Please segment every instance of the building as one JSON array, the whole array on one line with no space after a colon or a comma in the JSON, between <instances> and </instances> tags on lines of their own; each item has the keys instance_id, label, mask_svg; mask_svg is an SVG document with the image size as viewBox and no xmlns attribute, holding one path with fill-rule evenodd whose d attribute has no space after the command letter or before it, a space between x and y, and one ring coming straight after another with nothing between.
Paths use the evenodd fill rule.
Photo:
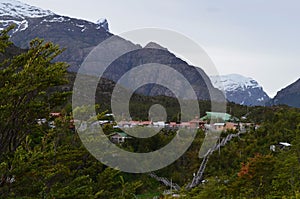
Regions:
<instances>
[{"instance_id":1,"label":"building","mask_svg":"<svg viewBox=\"0 0 300 199\"><path fill-rule=\"evenodd\" d=\"M238 122L239 120L239 119L227 113L215 112L206 112L206 115L204 117L200 118L200 120L205 121L209 121L213 123L217 123L234 122Z\"/></svg>"},{"instance_id":2,"label":"building","mask_svg":"<svg viewBox=\"0 0 300 199\"><path fill-rule=\"evenodd\" d=\"M117 144L124 143L126 139L129 139L129 137L126 133L122 132L115 132L117 133L113 133L110 138L112 142L117 143Z\"/></svg>"}]
</instances>

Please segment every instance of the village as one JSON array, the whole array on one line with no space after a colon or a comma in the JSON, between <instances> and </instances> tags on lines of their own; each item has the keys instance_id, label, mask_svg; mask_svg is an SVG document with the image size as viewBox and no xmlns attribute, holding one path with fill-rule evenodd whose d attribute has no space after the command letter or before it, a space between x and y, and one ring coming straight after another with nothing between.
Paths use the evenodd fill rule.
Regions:
<instances>
[{"instance_id":1,"label":"village","mask_svg":"<svg viewBox=\"0 0 300 199\"><path fill-rule=\"evenodd\" d=\"M185 122L176 122L154 121L138 121L132 120L130 121L122 120L112 127L117 131L114 133L112 133L110 139L115 143L123 143L127 139L132 138L124 132L126 128L145 127L150 127L170 130L187 129L201 129L206 132L211 131L236 131L245 130L251 127L256 129L259 128L259 125L252 123L242 122L237 118L227 113L215 112L206 112L205 116L200 118L196 116L195 118L189 121ZM114 122L110 120L101 120L96 123L102 125L111 123L112 125ZM119 132L119 129L124 129L124 131ZM107 116L112 116L112 114L107 114Z\"/></svg>"},{"instance_id":2,"label":"village","mask_svg":"<svg viewBox=\"0 0 300 199\"><path fill-rule=\"evenodd\" d=\"M111 141L116 144L120 144L124 143L128 139L134 138L126 133L126 129L129 129L139 127L145 127L161 129L172 130L176 131L180 129L189 129L191 130L200 129L207 133L210 131L214 131L225 132L229 131L234 132L245 132L251 128L257 130L261 125L244 121L246 120L245 116L240 119L227 113L215 112L206 112L206 115L200 118L196 116L195 118L189 121L185 122L177 122L155 121L140 121L134 120L126 121L124 119L117 123L113 120L114 116L111 112L104 115L105 120L99 120L90 124L92 128L99 124L102 128L105 125L110 125L113 127L114 131L109 134L108 136ZM58 112L52 112L48 121L44 118L36 120L39 125L43 124L47 124L49 128L56 128L55 123L55 119L63 117L62 113ZM276 152L278 149L288 149L291 147L291 143L281 141L276 144L270 145L270 151ZM69 129L73 131L77 131L74 122L79 122L72 119L70 121ZM87 124L85 122L81 122L79 129L83 130L87 128Z\"/></svg>"}]
</instances>

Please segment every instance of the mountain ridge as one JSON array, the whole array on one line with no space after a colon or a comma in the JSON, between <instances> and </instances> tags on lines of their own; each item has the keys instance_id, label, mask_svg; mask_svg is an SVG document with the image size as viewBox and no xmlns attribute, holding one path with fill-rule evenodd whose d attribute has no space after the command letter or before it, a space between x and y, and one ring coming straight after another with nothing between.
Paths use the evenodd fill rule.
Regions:
<instances>
[{"instance_id":1,"label":"mountain ridge","mask_svg":"<svg viewBox=\"0 0 300 199\"><path fill-rule=\"evenodd\" d=\"M277 93L273 99L271 100L270 101L269 105L277 105L284 104L289 106L294 107L300 108L300 77L299 79L277 92Z\"/></svg>"},{"instance_id":2,"label":"mountain ridge","mask_svg":"<svg viewBox=\"0 0 300 199\"><path fill-rule=\"evenodd\" d=\"M93 48L106 39L114 35L109 32L109 25L106 19L101 19L94 23L86 20L59 15L49 10L42 9L16 0L0 0L0 31L12 24L16 24L16 28L11 33L11 39L16 46L24 49L28 48L29 42L36 37L42 38L46 41L51 41L67 49L57 60L66 62L70 64L69 71L76 72L85 58ZM299 80L278 92L276 96L271 100L261 87L253 78L243 78L230 78L233 79L240 79L240 81L230 82L226 81L225 90L228 100L240 104L253 106L257 105L264 106L266 102L268 105L273 104L285 104L293 106L300 107L298 103L300 96L298 93L299 88L297 87ZM205 88L208 89L213 87L210 83L210 79L201 68L195 67L199 74L194 76L189 68L194 66L189 66L185 61L180 59L163 47L156 43L150 42L143 47L138 44L134 44L129 41L130 45L136 45L138 49L143 52L137 53L137 57L130 57L124 58L123 63L117 73L128 69L128 63L131 63L131 67L138 64L142 64L146 60L144 56L148 54L152 51L157 54L159 60L163 63L165 63L164 59L175 65L179 71L186 73L188 77L192 80L194 87L198 87L198 97L207 99L210 93L204 92L201 97L200 90ZM171 94L154 86L151 86L140 89L143 94L156 95L164 94L169 95ZM222 90L224 86L216 85L216 81L212 83L216 86L215 87ZM159 50L170 52L161 56ZM204 82L208 82L209 85L204 86ZM149 58L148 61L154 61ZM219 94L221 92L214 90ZM119 76L121 73L115 75ZM113 76L116 74L110 74Z\"/></svg>"},{"instance_id":3,"label":"mountain ridge","mask_svg":"<svg viewBox=\"0 0 300 199\"><path fill-rule=\"evenodd\" d=\"M17 27L14 31L14 32L23 31L27 29L28 25L28 19L33 18L41 18L46 17L53 16L52 22L56 21L60 21L62 22L64 16L59 15L49 10L47 10L34 6L15 0L1 0L0 3L0 13L1 21L0 30L2 30L6 27L13 23L17 25ZM102 18L98 20L93 24L99 25L108 31L109 31L107 19L103 18ZM54 17L59 16L63 18L56 18ZM78 18L73 18L76 19ZM80 20L82 19L77 19Z\"/></svg>"},{"instance_id":4,"label":"mountain ridge","mask_svg":"<svg viewBox=\"0 0 300 199\"><path fill-rule=\"evenodd\" d=\"M11 16L0 16L0 20L6 20L6 26L15 21L21 21L16 28L11 34L11 39L17 47L27 48L30 41L37 37L42 38L46 41L50 41L55 43L66 49L55 61L61 61L69 63L70 67L67 69L72 72L76 72L79 68L89 53L101 42L114 35L109 32L107 19L101 20L95 23L84 20L58 15L50 11L45 11L41 9L24 4L23 6L16 3L19 7L16 11L21 10L21 14L15 13ZM160 45L151 42L143 48L141 46L128 41L128 45L133 45L137 47L136 51L130 53L115 61L116 65L109 66L114 69L109 71L105 76L116 82L116 77L120 78L123 73L139 65L150 63L158 63L168 65L183 74L195 90L199 99L210 99L210 89L214 94L214 96L222 96L222 93L217 89L213 88L209 81L207 86L205 80L209 79L201 68L200 73L195 70L195 67L189 65L184 61L180 59ZM162 87L150 85L140 89L139 93L153 96L160 95L172 96L171 92ZM166 77L175 82L180 89L180 82L165 74ZM14 0L5 0L4 6L7 6L7 1L11 2L19 2ZM23 10L31 11L35 14L26 13L24 15ZM13 10L13 3L9 3L9 7ZM162 76L164 71L160 71ZM27 17L29 16L37 16L35 17ZM23 28L23 24L27 24ZM40 12L42 14L36 14ZM5 28L3 25L1 28Z\"/></svg>"}]
</instances>

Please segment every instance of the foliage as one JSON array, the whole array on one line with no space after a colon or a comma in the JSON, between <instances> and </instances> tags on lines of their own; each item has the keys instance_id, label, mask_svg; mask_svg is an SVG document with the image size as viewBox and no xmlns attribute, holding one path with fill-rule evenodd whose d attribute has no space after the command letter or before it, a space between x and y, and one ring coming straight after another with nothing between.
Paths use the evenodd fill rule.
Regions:
<instances>
[{"instance_id":1,"label":"foliage","mask_svg":"<svg viewBox=\"0 0 300 199\"><path fill-rule=\"evenodd\" d=\"M62 52L58 46L35 39L28 50L1 63L0 77L0 151L0 198L127 198L148 197L162 193L167 188L145 174L132 174L124 173L106 166L91 156L82 144L75 129L70 128L72 124L71 106L69 102L63 109L69 93L58 87L66 83L66 63L54 62L56 56ZM229 103L227 107L229 113L238 117L247 116L247 122L254 122L260 124L259 128L250 128L248 132L233 139L218 151L214 152L210 157L204 175L203 183L191 190L181 189L180 194L185 198L300 198L300 111L286 106L262 107L246 107ZM159 176L166 177L183 187L192 179L193 173L197 172L202 160L198 158L199 150L205 136L205 132L199 129L193 143L183 156L167 167L155 172ZM130 107L130 111L135 113L134 119L147 119L148 109L154 104L161 104L167 107L168 120L175 121L180 117L177 100L167 97L146 97L134 94ZM154 136L146 139L131 139L118 146L124 149L135 152L147 152L156 150L168 144L176 135L176 131L164 129ZM77 114L82 114L91 109L96 109L97 114L95 119L103 119L107 109L107 104L94 107L78 107L73 112ZM47 124L37 124L36 119L43 118L49 119L50 110L59 110L62 115L54 120L55 128L50 128ZM0 53L4 53L11 44L7 35L8 30L1 31L0 37ZM201 116L210 109L210 103L203 100L200 104ZM115 131L112 124L105 124L104 131L108 135ZM278 142L286 142L291 143L291 147L284 147ZM236 131L222 132L221 138ZM270 151L270 145L275 145L276 151ZM69 78L75 78L68 73Z\"/></svg>"},{"instance_id":2,"label":"foliage","mask_svg":"<svg viewBox=\"0 0 300 199\"><path fill-rule=\"evenodd\" d=\"M1 163L0 172L5 175L5 179L15 178L15 182L4 181L0 189L0 195L9 198L17 197L40 198L131 198L137 189L143 185L140 180L134 180L130 182L126 181L120 172L116 170L108 168L92 157L81 144L77 134L62 126L55 129L51 129L44 135L40 144L30 147L30 140L17 148L14 154L8 157L7 160Z\"/></svg>"},{"instance_id":3,"label":"foliage","mask_svg":"<svg viewBox=\"0 0 300 199\"><path fill-rule=\"evenodd\" d=\"M1 64L0 77L0 144L1 148L0 163L0 198L7 198L127 198L131 198L142 184L138 179L129 181L118 171L108 168L93 158L83 146L77 134L70 129L72 119L68 110L61 110L62 115L54 120L55 127L50 128L47 123L38 124L37 119L45 118L48 122L50 110L56 110L64 104L69 94L58 86L66 84L66 72L67 64L53 61L62 52L57 45L36 39L31 42L28 50L14 57L10 57ZM5 51L11 44L7 35L8 30L1 31L0 38L1 53L5 53Z\"/></svg>"},{"instance_id":4,"label":"foliage","mask_svg":"<svg viewBox=\"0 0 300 199\"><path fill-rule=\"evenodd\" d=\"M19 55L6 60L0 66L0 113L0 140L1 152L15 151L20 144L25 139L27 135L32 135L37 127L36 119L41 118L47 118L51 108L61 103L68 93L62 92L48 92L51 87L53 87L64 84L66 81L65 77L67 65L64 63L56 63L52 62L55 57L62 52L59 47L51 43L46 43L39 39L35 39L30 43L30 47L28 51ZM0 36L4 47L7 47L10 43L6 35L7 31L2 31Z\"/></svg>"},{"instance_id":5,"label":"foliage","mask_svg":"<svg viewBox=\"0 0 300 199\"><path fill-rule=\"evenodd\" d=\"M233 140L227 145L220 150L220 154L216 153L210 158L204 176L206 182L198 187L189 192L185 193L188 198L206 198L208 197L217 198L299 198L300 186L299 182L300 176L300 158L299 154L300 133L299 129L300 119L300 110L286 107L272 107L270 108L265 108L264 121L257 130L253 129L249 132L239 138ZM291 147L284 147L278 142L287 142L292 144ZM276 152L270 151L270 145L276 145Z\"/></svg>"}]
</instances>

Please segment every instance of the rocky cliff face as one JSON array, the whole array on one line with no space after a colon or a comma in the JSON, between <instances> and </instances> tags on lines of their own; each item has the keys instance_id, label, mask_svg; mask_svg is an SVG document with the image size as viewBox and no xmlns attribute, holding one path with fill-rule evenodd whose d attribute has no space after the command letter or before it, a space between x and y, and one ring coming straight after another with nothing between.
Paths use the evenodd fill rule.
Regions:
<instances>
[{"instance_id":1,"label":"rocky cliff face","mask_svg":"<svg viewBox=\"0 0 300 199\"><path fill-rule=\"evenodd\" d=\"M224 98L223 94L217 89L213 87L209 78L204 71L200 68L188 65L187 63L174 55L165 48L152 42L147 44L144 48L136 46L138 48L136 50L122 56L114 62L106 72L104 77L111 80L116 81L124 74L133 68L137 66L148 64L159 64L167 66L174 69L184 76L194 90L198 98L202 100L208 100L213 99L221 101L222 97ZM177 78L173 76L168 74L168 72L162 69L157 71L154 74L151 69L151 65L148 66L150 67L145 69L142 71L152 78L155 83L155 78L164 78L167 82L171 82L177 89L183 92L182 95L187 97L184 93L186 90L181 83ZM173 93L165 87L153 84L149 84L139 88L137 91L138 93L150 96L156 96L161 95L175 97Z\"/></svg>"}]
</instances>

